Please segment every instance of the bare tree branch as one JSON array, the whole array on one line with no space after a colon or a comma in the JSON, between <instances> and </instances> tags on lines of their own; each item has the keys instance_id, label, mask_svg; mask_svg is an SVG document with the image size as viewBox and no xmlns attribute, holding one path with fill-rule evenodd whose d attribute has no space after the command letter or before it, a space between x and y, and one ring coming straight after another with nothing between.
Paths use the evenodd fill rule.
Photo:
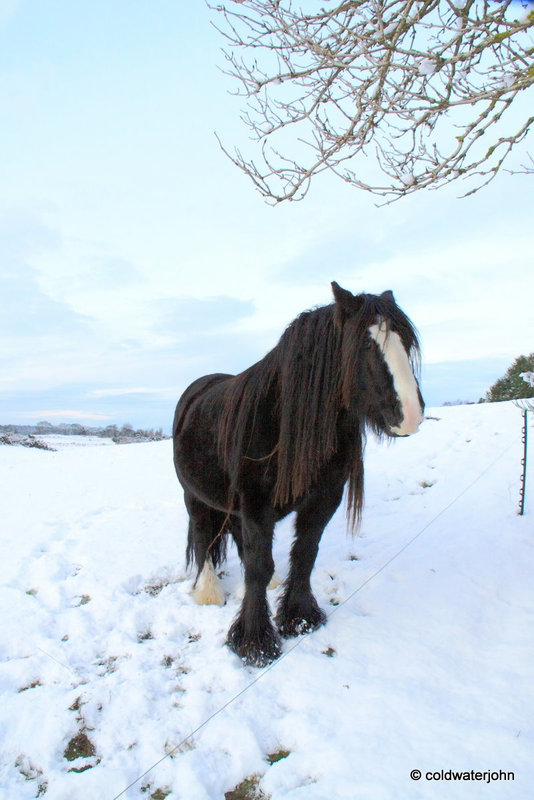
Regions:
<instances>
[{"instance_id":1,"label":"bare tree branch","mask_svg":"<svg viewBox=\"0 0 534 800\"><path fill-rule=\"evenodd\" d=\"M334 7L306 13L291 0L227 0L211 8L220 14L227 71L245 102L242 119L258 149L256 158L246 158L239 149L227 154L265 197L274 202L303 198L314 176L328 169L352 185L392 200L426 187L433 188L467 177L474 177L476 186L465 193L472 194L494 178L514 148L528 136L534 117L527 118L513 133L504 129L505 116L515 99L532 89L534 82L534 3L492 2L477 0L344 0ZM530 163L522 171L532 172Z\"/></svg>"}]
</instances>

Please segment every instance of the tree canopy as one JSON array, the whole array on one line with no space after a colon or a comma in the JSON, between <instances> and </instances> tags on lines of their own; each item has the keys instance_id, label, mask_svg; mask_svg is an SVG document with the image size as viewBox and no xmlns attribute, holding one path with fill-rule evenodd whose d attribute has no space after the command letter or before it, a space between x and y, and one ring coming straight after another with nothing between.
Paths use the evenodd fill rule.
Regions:
<instances>
[{"instance_id":1,"label":"tree canopy","mask_svg":"<svg viewBox=\"0 0 534 800\"><path fill-rule=\"evenodd\" d=\"M517 145L525 139L534 120L527 112L519 121L508 118L507 112L534 84L534 3L488 2L481 0L347 0L326 9L313 0L298 7L290 0L227 0L213 7L220 15L228 72L245 103L242 117L252 136L254 155L248 158L238 149L227 153L266 198L274 202L303 198L316 174L329 170L354 186L392 200L426 187L434 188L465 178L474 178L464 194L471 194L493 179ZM534 172L534 162L528 155L518 171Z\"/></svg>"},{"instance_id":2,"label":"tree canopy","mask_svg":"<svg viewBox=\"0 0 534 800\"><path fill-rule=\"evenodd\" d=\"M534 371L534 352L527 356L525 355L518 356L508 369L503 377L495 382L490 388L486 394L486 399L491 402L496 401L531 398L534 397L534 386L523 380L520 373L530 372Z\"/></svg>"}]
</instances>

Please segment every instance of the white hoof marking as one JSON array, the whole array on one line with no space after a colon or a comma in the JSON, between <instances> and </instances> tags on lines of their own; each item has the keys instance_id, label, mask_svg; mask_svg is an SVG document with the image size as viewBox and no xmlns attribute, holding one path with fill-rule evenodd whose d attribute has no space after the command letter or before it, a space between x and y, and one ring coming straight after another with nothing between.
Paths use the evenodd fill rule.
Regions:
<instances>
[{"instance_id":1,"label":"white hoof marking","mask_svg":"<svg viewBox=\"0 0 534 800\"><path fill-rule=\"evenodd\" d=\"M225 602L225 597L212 564L208 558L205 563L202 571L200 574L192 591L193 598L197 604L202 605L211 605L210 604L222 606Z\"/></svg>"},{"instance_id":2,"label":"white hoof marking","mask_svg":"<svg viewBox=\"0 0 534 800\"><path fill-rule=\"evenodd\" d=\"M277 588L282 584L282 580L280 579L276 573L274 573L269 584L267 588L269 590L273 590Z\"/></svg>"}]
</instances>

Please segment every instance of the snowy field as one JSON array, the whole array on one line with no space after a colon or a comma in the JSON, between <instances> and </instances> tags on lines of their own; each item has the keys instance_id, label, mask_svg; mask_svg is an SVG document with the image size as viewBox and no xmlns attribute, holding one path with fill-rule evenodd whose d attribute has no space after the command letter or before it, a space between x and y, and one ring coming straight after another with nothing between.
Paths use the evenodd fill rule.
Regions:
<instances>
[{"instance_id":1,"label":"snowy field","mask_svg":"<svg viewBox=\"0 0 534 800\"><path fill-rule=\"evenodd\" d=\"M35 435L35 438L44 443L53 450L58 450L73 447L104 446L115 445L111 438L88 435L71 435L49 434L43 435Z\"/></svg>"},{"instance_id":2,"label":"snowy field","mask_svg":"<svg viewBox=\"0 0 534 800\"><path fill-rule=\"evenodd\" d=\"M187 519L173 469L171 441L119 446L68 447L55 452L0 446L1 523L0 748L0 799L111 800L217 800L258 797L276 800L502 799L531 797L534 784L534 458L531 454L525 517L517 516L521 451L521 414L508 403L429 410L419 435L388 445L369 440L366 457L366 504L360 536L347 537L342 508L325 531L312 581L317 598L329 615L327 625L313 634L285 642L283 657L267 670L246 669L223 643L240 601L243 575L233 547L222 578L228 601L223 608L194 606L184 562ZM277 527L275 558L279 575L284 576L291 533L290 518ZM463 773L464 780L451 781L451 771Z\"/></svg>"}]
</instances>

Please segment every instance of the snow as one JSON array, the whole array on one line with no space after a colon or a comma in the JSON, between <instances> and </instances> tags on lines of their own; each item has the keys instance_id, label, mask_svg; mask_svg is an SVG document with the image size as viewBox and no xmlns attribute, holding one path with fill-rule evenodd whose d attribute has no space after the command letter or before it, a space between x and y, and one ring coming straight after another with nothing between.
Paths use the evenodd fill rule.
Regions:
<instances>
[{"instance_id":1,"label":"snow","mask_svg":"<svg viewBox=\"0 0 534 800\"><path fill-rule=\"evenodd\" d=\"M74 435L52 434L47 434L43 435L36 435L36 438L55 450L69 448L74 446L79 447L114 445L113 439L108 437L102 437L91 435Z\"/></svg>"},{"instance_id":2,"label":"snow","mask_svg":"<svg viewBox=\"0 0 534 800\"><path fill-rule=\"evenodd\" d=\"M400 175L400 179L403 184L407 187L414 185L416 181L415 177L413 173L407 172L405 172Z\"/></svg>"},{"instance_id":3,"label":"snow","mask_svg":"<svg viewBox=\"0 0 534 800\"><path fill-rule=\"evenodd\" d=\"M436 71L436 60L429 58L424 58L419 65L419 71L418 69L420 75L433 75Z\"/></svg>"},{"instance_id":4,"label":"snow","mask_svg":"<svg viewBox=\"0 0 534 800\"><path fill-rule=\"evenodd\" d=\"M310 635L285 641L283 657L263 671L244 667L223 643L242 596L242 574L235 550L231 549L222 581L227 601L224 607L195 605L184 563L187 520L173 466L170 441L114 447L69 447L56 452L0 446L0 482L2 486L0 688L0 799L101 800L165 797L174 800L219 800L245 779L257 774L264 796L277 800L470 798L526 798L534 784L533 620L534 502L527 489L526 515L517 516L521 451L521 414L511 402L430 410L419 434L388 445L369 440L366 455L366 505L360 535L346 535L344 509L340 509L325 532L313 577L314 592L329 615L327 625ZM425 775L442 771L514 772L514 780L437 780ZM278 574L285 575L291 531L291 519L279 525L274 551ZM67 761L65 749L78 733L85 733L94 750ZM290 754L271 765L267 756L283 750ZM417 782L409 774L417 768L424 774Z\"/></svg>"}]
</instances>

